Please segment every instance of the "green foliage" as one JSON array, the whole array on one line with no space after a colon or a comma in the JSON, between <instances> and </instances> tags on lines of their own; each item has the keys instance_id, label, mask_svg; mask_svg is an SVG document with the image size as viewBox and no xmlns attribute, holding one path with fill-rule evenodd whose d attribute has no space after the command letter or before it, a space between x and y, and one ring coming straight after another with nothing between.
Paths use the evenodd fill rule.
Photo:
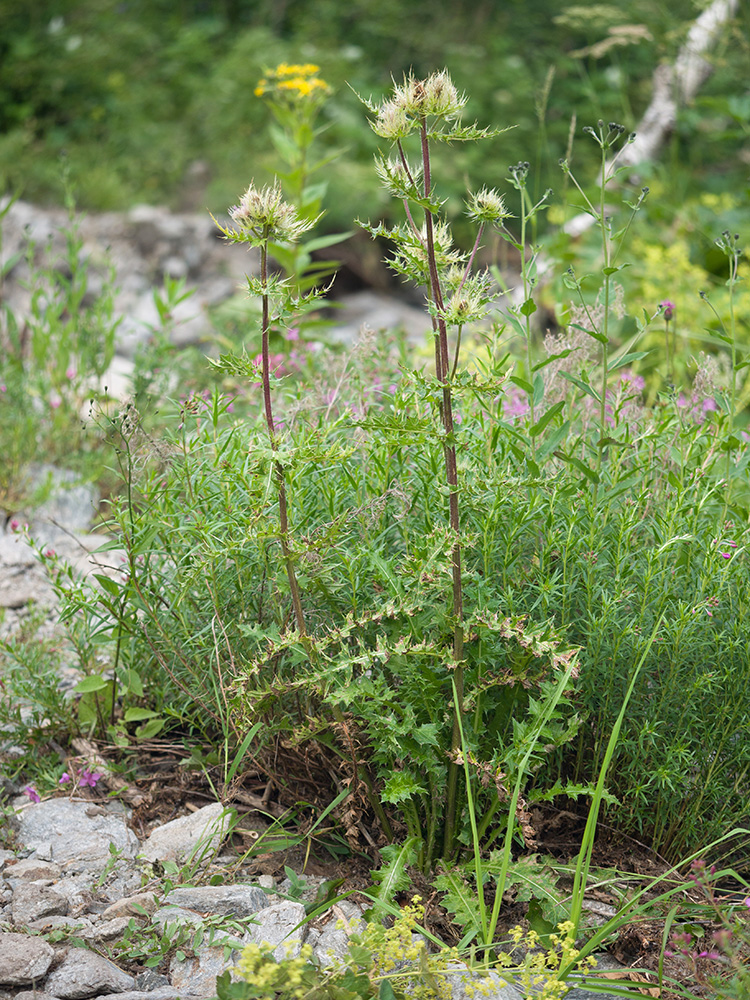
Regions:
<instances>
[{"instance_id":1,"label":"green foliage","mask_svg":"<svg viewBox=\"0 0 750 1000\"><path fill-rule=\"evenodd\" d=\"M24 471L31 458L55 460L74 454L84 473L97 463L85 458L95 452L100 442L95 434L87 433L82 414L102 392L101 380L114 355L116 329L120 321L114 314L114 273L111 267L102 287L94 293L89 282L89 262L82 256L82 245L73 197L64 174L69 221L63 232L66 246L61 256L42 267L32 264L36 247L30 240L24 250L31 264L29 287L31 295L29 316L22 322L6 305L0 303L0 447L5 458L0 469L0 506L10 513L17 509L24 490ZM16 261L8 259L2 272L9 270ZM0 246L2 218L9 206L0 215Z\"/></svg>"},{"instance_id":2,"label":"green foliage","mask_svg":"<svg viewBox=\"0 0 750 1000\"><path fill-rule=\"evenodd\" d=\"M39 632L44 620L44 614L32 613L26 618L21 629L11 636L0 640L0 728L9 744L16 748L12 757L3 754L4 766L9 774L24 774L26 779L37 783L40 789L56 786L59 758L48 754L48 744L51 739L64 740L69 733L77 731L71 704L61 689L59 671L64 657L58 641L42 638Z\"/></svg>"}]
</instances>

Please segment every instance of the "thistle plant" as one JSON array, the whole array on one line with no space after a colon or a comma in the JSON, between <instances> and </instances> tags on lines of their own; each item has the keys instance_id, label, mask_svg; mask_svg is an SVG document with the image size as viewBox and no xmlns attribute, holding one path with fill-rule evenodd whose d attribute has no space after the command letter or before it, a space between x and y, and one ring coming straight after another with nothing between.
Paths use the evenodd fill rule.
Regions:
<instances>
[{"instance_id":1,"label":"thistle plant","mask_svg":"<svg viewBox=\"0 0 750 1000\"><path fill-rule=\"evenodd\" d=\"M364 102L374 116L371 126L376 135L391 142L396 156L377 158L376 169L387 190L403 203L406 222L392 228L364 226L373 236L386 235L396 246L390 264L394 271L424 288L432 321L438 405L448 503L448 520L453 539L451 555L453 639L450 665L454 671L455 697L452 747L454 760L449 764L443 855L450 856L455 830L461 732L460 718L463 713L464 610L462 574L462 549L454 397L462 327L483 317L489 308L489 275L472 273L472 265L486 225L501 225L508 216L502 197L495 191L485 189L469 197L468 215L478 226L472 250L467 256L455 247L449 225L441 216L442 204L434 193L432 175L432 145L437 142L472 141L498 134L474 125L464 126L459 121L468 98L458 92L445 70L418 81L412 74L394 87L392 95L379 104ZM415 159L408 159L406 141L413 137L418 145ZM456 327L457 333L452 352L447 330Z\"/></svg>"},{"instance_id":2,"label":"thistle plant","mask_svg":"<svg viewBox=\"0 0 750 1000\"><path fill-rule=\"evenodd\" d=\"M230 209L229 214L238 228L233 229L216 224L229 242L258 248L260 255L260 273L258 278L248 277L248 292L261 298L261 378L265 423L272 453L279 508L279 539L288 579L297 631L302 638L308 635L289 537L289 525L285 470L280 455L280 442L273 416L269 338L273 305L277 318L299 305L301 300L291 294L288 282L269 274L269 248L272 242L293 244L315 224L316 219L302 218L297 209L284 200L279 184L260 189L251 183L238 204ZM212 363L218 370L234 374L256 375L255 364L246 357L224 355ZM308 303L317 297L314 290L301 301Z\"/></svg>"}]
</instances>

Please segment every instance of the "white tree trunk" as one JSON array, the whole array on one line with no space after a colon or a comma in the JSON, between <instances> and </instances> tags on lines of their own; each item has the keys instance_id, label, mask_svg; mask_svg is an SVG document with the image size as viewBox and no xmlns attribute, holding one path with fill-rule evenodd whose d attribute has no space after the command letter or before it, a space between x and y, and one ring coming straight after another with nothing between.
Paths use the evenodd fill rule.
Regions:
<instances>
[{"instance_id":1,"label":"white tree trunk","mask_svg":"<svg viewBox=\"0 0 750 1000\"><path fill-rule=\"evenodd\" d=\"M674 65L662 64L655 70L653 78L653 96L637 130L635 139L617 159L617 165L631 166L656 157L663 143L675 127L678 107L690 103L713 70L705 55L715 44L721 31L736 13L739 6L739 0L715 0L712 4L699 16L689 30L686 41L680 50Z\"/></svg>"}]
</instances>

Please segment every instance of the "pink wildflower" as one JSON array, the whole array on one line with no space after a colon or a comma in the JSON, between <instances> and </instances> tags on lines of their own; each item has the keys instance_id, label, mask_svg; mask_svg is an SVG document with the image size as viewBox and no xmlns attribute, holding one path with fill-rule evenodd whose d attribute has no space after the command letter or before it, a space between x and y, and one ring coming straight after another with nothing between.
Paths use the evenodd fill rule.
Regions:
<instances>
[{"instance_id":1,"label":"pink wildflower","mask_svg":"<svg viewBox=\"0 0 750 1000\"><path fill-rule=\"evenodd\" d=\"M59 784L64 784L68 783L72 780L71 775L64 771L58 781Z\"/></svg>"},{"instance_id":2,"label":"pink wildflower","mask_svg":"<svg viewBox=\"0 0 750 1000\"><path fill-rule=\"evenodd\" d=\"M664 318L668 323L673 317L676 307L675 303L668 299L659 303L659 307L663 312Z\"/></svg>"},{"instance_id":3,"label":"pink wildflower","mask_svg":"<svg viewBox=\"0 0 750 1000\"><path fill-rule=\"evenodd\" d=\"M88 786L94 788L103 775L83 769L78 771L79 777L79 784L82 786Z\"/></svg>"},{"instance_id":4,"label":"pink wildflower","mask_svg":"<svg viewBox=\"0 0 750 1000\"><path fill-rule=\"evenodd\" d=\"M13 533L18 532L20 525L19 521L14 517L10 522L10 528Z\"/></svg>"},{"instance_id":5,"label":"pink wildflower","mask_svg":"<svg viewBox=\"0 0 750 1000\"><path fill-rule=\"evenodd\" d=\"M34 785L30 784L24 787L23 791L33 803L39 803L41 799Z\"/></svg>"}]
</instances>

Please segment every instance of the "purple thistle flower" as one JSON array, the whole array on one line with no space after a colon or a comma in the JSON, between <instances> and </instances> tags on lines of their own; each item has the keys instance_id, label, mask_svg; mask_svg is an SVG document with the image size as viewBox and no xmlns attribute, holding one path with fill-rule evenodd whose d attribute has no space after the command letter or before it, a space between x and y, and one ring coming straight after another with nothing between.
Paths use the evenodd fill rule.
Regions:
<instances>
[{"instance_id":1,"label":"purple thistle flower","mask_svg":"<svg viewBox=\"0 0 750 1000\"><path fill-rule=\"evenodd\" d=\"M676 307L675 303L668 299L660 302L659 307L663 312L664 317L667 322L671 320L673 317Z\"/></svg>"}]
</instances>

